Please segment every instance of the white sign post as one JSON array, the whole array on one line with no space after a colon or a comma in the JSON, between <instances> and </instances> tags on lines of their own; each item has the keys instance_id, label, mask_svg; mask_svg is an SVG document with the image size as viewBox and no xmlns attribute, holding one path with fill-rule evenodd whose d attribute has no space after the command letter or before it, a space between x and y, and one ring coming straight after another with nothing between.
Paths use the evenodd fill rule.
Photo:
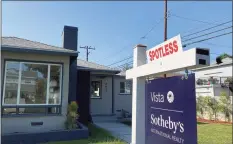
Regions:
<instances>
[{"instance_id":1,"label":"white sign post","mask_svg":"<svg viewBox=\"0 0 233 144\"><path fill-rule=\"evenodd\" d=\"M183 52L180 36L179 34L178 36L174 37L155 47L146 51L147 46L141 45L136 45L134 49L133 56L133 68L126 71L126 79L133 79L132 102L132 131L131 144L145 144L145 87L146 77L154 75L159 75L167 73L176 72L187 68L189 69L209 65L209 50L207 49L194 48ZM206 54L202 54L204 50ZM202 53L199 51L203 49ZM203 64L203 62L204 61L207 63ZM148 57L148 63L146 62ZM208 51L208 56L206 53Z\"/></svg>"}]
</instances>

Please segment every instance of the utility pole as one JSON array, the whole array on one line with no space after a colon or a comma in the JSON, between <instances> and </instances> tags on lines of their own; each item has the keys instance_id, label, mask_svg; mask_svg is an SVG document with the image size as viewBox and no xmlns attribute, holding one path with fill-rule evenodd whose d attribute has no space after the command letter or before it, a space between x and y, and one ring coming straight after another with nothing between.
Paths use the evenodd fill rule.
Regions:
<instances>
[{"instance_id":1,"label":"utility pole","mask_svg":"<svg viewBox=\"0 0 233 144\"><path fill-rule=\"evenodd\" d=\"M168 40L167 39L167 0L165 0L165 4L164 13L164 41ZM166 74L164 74L165 79L166 78Z\"/></svg>"},{"instance_id":2,"label":"utility pole","mask_svg":"<svg viewBox=\"0 0 233 144\"><path fill-rule=\"evenodd\" d=\"M90 53L89 50L90 49L96 50L94 49L96 48L91 48L91 46L85 46L83 47L79 47L85 49L86 49L86 61L88 61L88 57Z\"/></svg>"}]
</instances>

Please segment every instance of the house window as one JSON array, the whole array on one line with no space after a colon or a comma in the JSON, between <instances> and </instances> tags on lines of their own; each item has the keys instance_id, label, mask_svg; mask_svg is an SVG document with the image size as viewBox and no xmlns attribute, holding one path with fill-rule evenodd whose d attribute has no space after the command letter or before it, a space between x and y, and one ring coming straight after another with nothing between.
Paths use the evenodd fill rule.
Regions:
<instances>
[{"instance_id":1,"label":"house window","mask_svg":"<svg viewBox=\"0 0 233 144\"><path fill-rule=\"evenodd\" d=\"M60 113L61 103L61 95L62 73L62 65L60 64L39 63L31 62L8 61L6 61L5 66L5 72L3 92L3 99L2 104L3 114L41 114Z\"/></svg>"},{"instance_id":2,"label":"house window","mask_svg":"<svg viewBox=\"0 0 233 144\"><path fill-rule=\"evenodd\" d=\"M131 81L127 81L125 82L120 82L120 94L131 94L131 88L132 86Z\"/></svg>"},{"instance_id":3,"label":"house window","mask_svg":"<svg viewBox=\"0 0 233 144\"><path fill-rule=\"evenodd\" d=\"M91 84L91 98L101 98L101 81L92 81Z\"/></svg>"}]
</instances>

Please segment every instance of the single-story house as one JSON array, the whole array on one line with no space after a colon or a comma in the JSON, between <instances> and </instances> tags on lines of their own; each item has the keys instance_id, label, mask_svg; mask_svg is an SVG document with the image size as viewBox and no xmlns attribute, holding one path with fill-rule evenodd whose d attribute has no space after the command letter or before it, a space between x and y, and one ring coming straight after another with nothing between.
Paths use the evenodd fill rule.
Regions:
<instances>
[{"instance_id":1,"label":"single-story house","mask_svg":"<svg viewBox=\"0 0 233 144\"><path fill-rule=\"evenodd\" d=\"M77 48L77 33L78 29L74 27L65 26L63 33L63 47L58 47L24 39L15 37L2 37L1 50L1 83L2 89L1 94L2 130L2 134L19 133L48 132L47 131L63 129L66 118L68 102L71 101L76 100L76 90L75 86L77 82L74 73L76 73L76 63L78 55Z\"/></svg>"},{"instance_id":2,"label":"single-story house","mask_svg":"<svg viewBox=\"0 0 233 144\"><path fill-rule=\"evenodd\" d=\"M192 70L195 74L196 78L196 96L220 96L221 91L222 92L225 92L227 95L232 96L232 93L229 89L226 80L230 78L231 80L232 78L232 67L233 61L232 63L232 58L227 57L221 61L223 62L219 64L213 63L209 66L199 68Z\"/></svg>"},{"instance_id":3,"label":"single-story house","mask_svg":"<svg viewBox=\"0 0 233 144\"><path fill-rule=\"evenodd\" d=\"M78 56L77 46L78 42L78 29L75 27L65 26L62 36L63 36L63 46L61 47L53 46L38 42L15 37L2 37L1 52L1 83L2 89L1 94L2 130L2 134L23 133L45 132L63 129L66 118L68 103L75 100L79 106L79 121L85 125L91 120L91 116L98 115L112 115L116 114L116 111L122 109L131 112L132 105L131 98L131 82L125 80L125 75L122 75L119 70L114 69L91 62L84 61L77 58Z\"/></svg>"},{"instance_id":4,"label":"single-story house","mask_svg":"<svg viewBox=\"0 0 233 144\"><path fill-rule=\"evenodd\" d=\"M115 115L117 111L123 109L129 112L131 112L132 106L132 101L131 103L132 98L131 93L132 86L130 81L125 80L125 75L121 75L120 71L118 70L91 62L86 61L78 59L77 61L78 77L78 83L85 83L84 86L80 85L82 88L80 88L80 95L81 95L87 98L87 100L84 100L85 98L78 100L80 104L81 104L83 100L86 101L90 100L89 111L92 116L96 116ZM89 108L85 108L86 111ZM84 88L88 88L84 90L83 88Z\"/></svg>"}]
</instances>

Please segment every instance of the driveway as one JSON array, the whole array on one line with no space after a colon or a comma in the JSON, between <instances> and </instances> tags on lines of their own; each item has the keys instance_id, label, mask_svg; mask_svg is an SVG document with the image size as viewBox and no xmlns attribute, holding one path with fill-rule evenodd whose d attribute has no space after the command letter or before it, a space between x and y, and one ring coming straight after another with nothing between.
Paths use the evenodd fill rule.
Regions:
<instances>
[{"instance_id":1,"label":"driveway","mask_svg":"<svg viewBox=\"0 0 233 144\"><path fill-rule=\"evenodd\" d=\"M128 143L131 143L131 127L128 126L117 121L116 117L114 116L99 116L97 117L93 117L93 121L95 125L108 131L114 136L122 140L123 140Z\"/></svg>"}]
</instances>

